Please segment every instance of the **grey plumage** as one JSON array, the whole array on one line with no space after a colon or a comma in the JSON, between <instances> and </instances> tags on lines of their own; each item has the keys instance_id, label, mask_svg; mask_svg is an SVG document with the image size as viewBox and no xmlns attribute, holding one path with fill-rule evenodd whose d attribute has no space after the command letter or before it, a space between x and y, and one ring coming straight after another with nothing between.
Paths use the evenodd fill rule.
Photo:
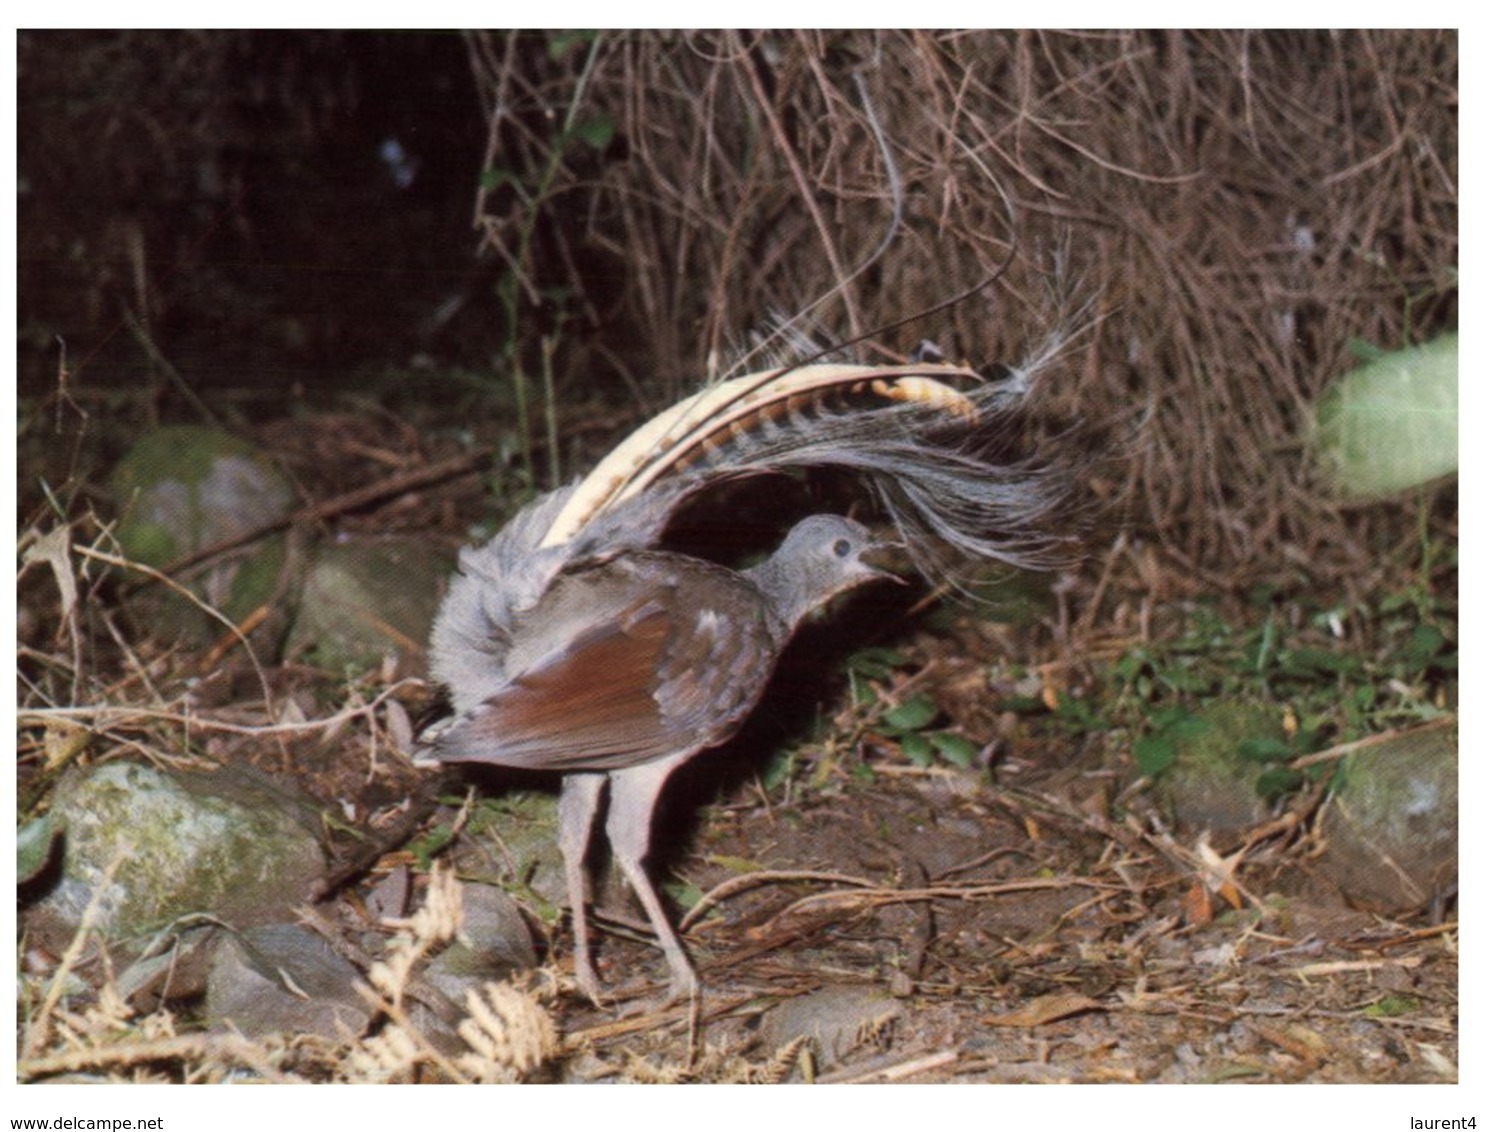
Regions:
<instances>
[{"instance_id":1,"label":"grey plumage","mask_svg":"<svg viewBox=\"0 0 1487 1132\"><path fill-rule=\"evenodd\" d=\"M862 525L840 516L816 515L796 525L773 556L743 572L655 548L679 506L721 481L797 468L836 467L855 473L880 500L916 562L935 570L949 554L1026 565L1048 562L1066 539L1053 522L1070 489L1054 465L997 462L981 452L1023 390L1016 383L984 384L958 366L822 367L737 379L685 401L637 431L584 480L534 500L485 546L465 550L432 632L431 674L449 689L456 719L432 737L431 754L439 760L553 770L565 775L559 806L560 841L573 911L576 969L581 988L597 999L584 904L583 859L606 780L609 788L607 834L616 858L644 905L671 968L673 993L695 991L696 977L643 869L656 797L677 764L728 739L754 707L789 636L802 617L847 589L884 575L863 558L880 546Z\"/></svg>"},{"instance_id":2,"label":"grey plumage","mask_svg":"<svg viewBox=\"0 0 1487 1132\"><path fill-rule=\"evenodd\" d=\"M670 772L688 758L727 739L755 705L793 628L810 612L840 592L882 575L860 557L878 545L863 526L843 517L820 514L799 522L772 557L743 573L682 555L640 549L555 576L534 606L515 614L497 649L473 664L467 649L437 651L437 672L456 689L457 721L434 740L437 758L565 773L559 804L559 835L576 936L575 965L579 985L596 1001L600 990L589 949L582 866L605 780L609 787L607 834L617 861L642 901L671 967L673 995L696 991L695 974L643 869L655 801ZM476 574L457 581L461 599L446 604L434 641L448 642L488 583Z\"/></svg>"}]
</instances>

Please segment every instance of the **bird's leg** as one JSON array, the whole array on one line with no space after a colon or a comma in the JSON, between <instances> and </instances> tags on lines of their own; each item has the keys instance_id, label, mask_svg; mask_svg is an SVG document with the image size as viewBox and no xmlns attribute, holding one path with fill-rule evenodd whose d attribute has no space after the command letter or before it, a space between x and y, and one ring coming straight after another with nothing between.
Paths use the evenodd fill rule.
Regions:
<instances>
[{"instance_id":1,"label":"bird's leg","mask_svg":"<svg viewBox=\"0 0 1487 1132\"><path fill-rule=\"evenodd\" d=\"M674 757L610 773L610 795L606 829L614 856L643 905L670 969L671 989L666 1001L671 1002L683 996L694 997L698 991L697 975L666 915L659 898L644 869L650 838L652 815L660 792L671 770L684 759Z\"/></svg>"},{"instance_id":2,"label":"bird's leg","mask_svg":"<svg viewBox=\"0 0 1487 1132\"><path fill-rule=\"evenodd\" d=\"M558 802L558 841L563 860L575 943L574 954L575 975L580 988L595 1005L600 1005L599 983L592 961L587 914L587 890L585 860L592 828L604 784L604 775L597 773L568 774L563 780Z\"/></svg>"}]
</instances>

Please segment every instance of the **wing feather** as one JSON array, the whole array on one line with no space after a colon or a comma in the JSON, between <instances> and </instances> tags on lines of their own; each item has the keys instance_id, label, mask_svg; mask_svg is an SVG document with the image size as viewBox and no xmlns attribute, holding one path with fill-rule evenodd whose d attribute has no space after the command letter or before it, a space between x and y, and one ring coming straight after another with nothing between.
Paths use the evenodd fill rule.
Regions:
<instances>
[{"instance_id":1,"label":"wing feather","mask_svg":"<svg viewBox=\"0 0 1487 1132\"><path fill-rule=\"evenodd\" d=\"M440 759L555 771L616 770L715 745L727 737L756 702L776 659L780 634L758 590L735 573L663 552L630 555L560 580L530 614L530 624L517 626L506 681L440 735L434 751Z\"/></svg>"}]
</instances>

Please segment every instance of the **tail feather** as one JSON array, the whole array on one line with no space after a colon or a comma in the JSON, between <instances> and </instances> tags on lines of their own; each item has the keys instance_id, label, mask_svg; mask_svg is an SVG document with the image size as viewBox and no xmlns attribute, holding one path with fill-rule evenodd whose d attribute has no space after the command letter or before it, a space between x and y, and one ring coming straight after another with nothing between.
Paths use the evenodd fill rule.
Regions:
<instances>
[{"instance_id":1,"label":"tail feather","mask_svg":"<svg viewBox=\"0 0 1487 1132\"><path fill-rule=\"evenodd\" d=\"M727 382L683 402L636 431L578 485L549 530L544 546L575 540L588 555L635 537L658 538L667 519L685 499L721 480L801 468L838 468L860 477L882 504L917 562L933 573L945 573L946 556L1000 561L1030 568L1054 567L1070 558L1071 534L1060 518L1073 512L1073 479L1062 461L1014 456L1021 421L1017 410L1029 383L1019 372L1002 381L987 381L963 367L936 365L881 367L832 365L750 376Z\"/></svg>"}]
</instances>

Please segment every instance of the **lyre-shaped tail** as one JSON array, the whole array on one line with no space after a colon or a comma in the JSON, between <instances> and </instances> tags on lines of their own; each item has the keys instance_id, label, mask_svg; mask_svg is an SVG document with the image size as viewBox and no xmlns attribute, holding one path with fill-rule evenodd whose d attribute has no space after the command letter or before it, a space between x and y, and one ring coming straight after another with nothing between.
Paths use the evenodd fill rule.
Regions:
<instances>
[{"instance_id":1,"label":"lyre-shaped tail","mask_svg":"<svg viewBox=\"0 0 1487 1132\"><path fill-rule=\"evenodd\" d=\"M1053 565L1065 557L1070 534L1058 523L1073 487L1059 460L1007 456L1010 425L1028 384L1020 372L992 381L961 365L923 364L891 366L815 365L755 374L714 385L651 419L622 442L574 488L540 540L543 548L574 542L591 554L656 538L679 503L717 480L805 467L837 467L859 476L886 507L915 560L933 569L946 549L963 556L1029 566Z\"/></svg>"}]
</instances>

